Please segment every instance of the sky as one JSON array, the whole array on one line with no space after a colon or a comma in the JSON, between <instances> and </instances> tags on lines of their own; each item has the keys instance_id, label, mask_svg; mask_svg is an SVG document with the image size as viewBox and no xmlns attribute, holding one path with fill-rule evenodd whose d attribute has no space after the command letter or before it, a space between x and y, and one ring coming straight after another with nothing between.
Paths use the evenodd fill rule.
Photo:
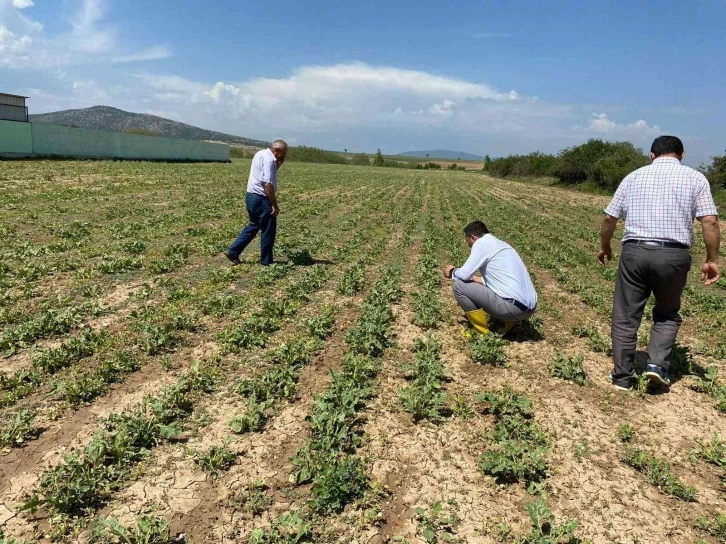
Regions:
<instances>
[{"instance_id":1,"label":"sky","mask_svg":"<svg viewBox=\"0 0 726 544\"><path fill-rule=\"evenodd\" d=\"M595 138L631 142L645 150L660 133L681 136L687 149L686 163L695 167L726 150L726 0L597 1L551 0L547 2L431 1L370 0L363 4L317 0L262 2L167 0L0 0L0 91L28 95L31 114L101 105L164 116L206 128L257 139L283 138L294 145L309 145L338 150L395 153L410 150L445 149L495 156L536 151L553 152Z\"/></svg>"}]
</instances>

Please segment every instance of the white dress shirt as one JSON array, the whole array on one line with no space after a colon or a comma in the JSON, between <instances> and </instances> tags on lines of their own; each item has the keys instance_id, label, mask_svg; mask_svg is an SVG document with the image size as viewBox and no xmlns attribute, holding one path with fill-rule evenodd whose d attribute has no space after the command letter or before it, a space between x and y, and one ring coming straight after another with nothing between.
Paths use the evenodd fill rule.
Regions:
<instances>
[{"instance_id":1,"label":"white dress shirt","mask_svg":"<svg viewBox=\"0 0 726 544\"><path fill-rule=\"evenodd\" d=\"M537 304L537 294L526 267L517 252L508 244L490 234L486 234L481 238L477 239L473 245L468 259L464 265L454 271L453 277L463 281L470 281L478 270L481 274L485 285L501 298L516 300L531 309L535 308Z\"/></svg>"},{"instance_id":2,"label":"white dress shirt","mask_svg":"<svg viewBox=\"0 0 726 544\"><path fill-rule=\"evenodd\" d=\"M265 184L271 184L277 193L277 165L276 158L269 148L257 152L253 158L248 179L247 192L267 197L265 190Z\"/></svg>"},{"instance_id":3,"label":"white dress shirt","mask_svg":"<svg viewBox=\"0 0 726 544\"><path fill-rule=\"evenodd\" d=\"M625 217L625 230L622 241L633 240L675 242L690 247L694 242L693 219L717 214L717 209L714 203L708 181L703 174L691 168L682 165L676 157L660 157L655 159L651 165L643 167L631 173L622 181L608 206L604 211L608 215L618 218Z\"/></svg>"}]
</instances>

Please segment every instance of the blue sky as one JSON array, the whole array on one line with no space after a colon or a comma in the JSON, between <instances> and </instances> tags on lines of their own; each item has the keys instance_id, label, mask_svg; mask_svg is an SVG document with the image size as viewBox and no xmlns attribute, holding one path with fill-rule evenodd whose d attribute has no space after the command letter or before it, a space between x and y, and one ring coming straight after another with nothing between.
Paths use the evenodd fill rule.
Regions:
<instances>
[{"instance_id":1,"label":"blue sky","mask_svg":"<svg viewBox=\"0 0 726 544\"><path fill-rule=\"evenodd\" d=\"M688 164L696 165L726 150L726 107L722 106L726 90L726 4L724 0L685 1L531 2L408 2L371 0L363 5L329 1L278 2L94 0L0 0L0 90L29 95L32 113L104 104L134 111L158 114L212 129L263 139L282 137L294 143L337 149L394 152L416 149L445 148L495 156L536 151L554 152L592 137L629 141L646 148L658 133L675 133L685 140Z\"/></svg>"}]
</instances>

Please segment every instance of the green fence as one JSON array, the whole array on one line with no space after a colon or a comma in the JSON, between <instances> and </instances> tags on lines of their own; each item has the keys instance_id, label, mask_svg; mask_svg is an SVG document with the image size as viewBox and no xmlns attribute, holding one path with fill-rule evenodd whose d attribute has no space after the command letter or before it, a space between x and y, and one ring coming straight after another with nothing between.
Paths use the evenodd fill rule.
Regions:
<instances>
[{"instance_id":1,"label":"green fence","mask_svg":"<svg viewBox=\"0 0 726 544\"><path fill-rule=\"evenodd\" d=\"M229 145L189 140L138 135L119 132L103 131L41 123L27 123L0 121L0 156L25 156L110 159L190 161L211 161L224 162L229 161Z\"/></svg>"},{"instance_id":2,"label":"green fence","mask_svg":"<svg viewBox=\"0 0 726 544\"><path fill-rule=\"evenodd\" d=\"M31 124L23 122L7 121L0 121L0 155L11 156L31 156L33 152Z\"/></svg>"}]
</instances>

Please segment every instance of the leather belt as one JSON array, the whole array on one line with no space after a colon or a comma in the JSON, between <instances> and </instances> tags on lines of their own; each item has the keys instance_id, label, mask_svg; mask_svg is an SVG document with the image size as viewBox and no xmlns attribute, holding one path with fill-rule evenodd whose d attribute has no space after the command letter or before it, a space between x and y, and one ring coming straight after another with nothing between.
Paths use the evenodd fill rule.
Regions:
<instances>
[{"instance_id":1,"label":"leather belt","mask_svg":"<svg viewBox=\"0 0 726 544\"><path fill-rule=\"evenodd\" d=\"M532 311L532 310L522 303L514 299L509 298L505 298L502 300L504 300L511 303L516 307L523 312L527 312Z\"/></svg>"},{"instance_id":2,"label":"leather belt","mask_svg":"<svg viewBox=\"0 0 726 544\"><path fill-rule=\"evenodd\" d=\"M645 246L650 247L655 247L673 249L689 249L689 246L679 243L675 242L657 241L639 240L631 239L622 243L625 244L633 244Z\"/></svg>"}]
</instances>

